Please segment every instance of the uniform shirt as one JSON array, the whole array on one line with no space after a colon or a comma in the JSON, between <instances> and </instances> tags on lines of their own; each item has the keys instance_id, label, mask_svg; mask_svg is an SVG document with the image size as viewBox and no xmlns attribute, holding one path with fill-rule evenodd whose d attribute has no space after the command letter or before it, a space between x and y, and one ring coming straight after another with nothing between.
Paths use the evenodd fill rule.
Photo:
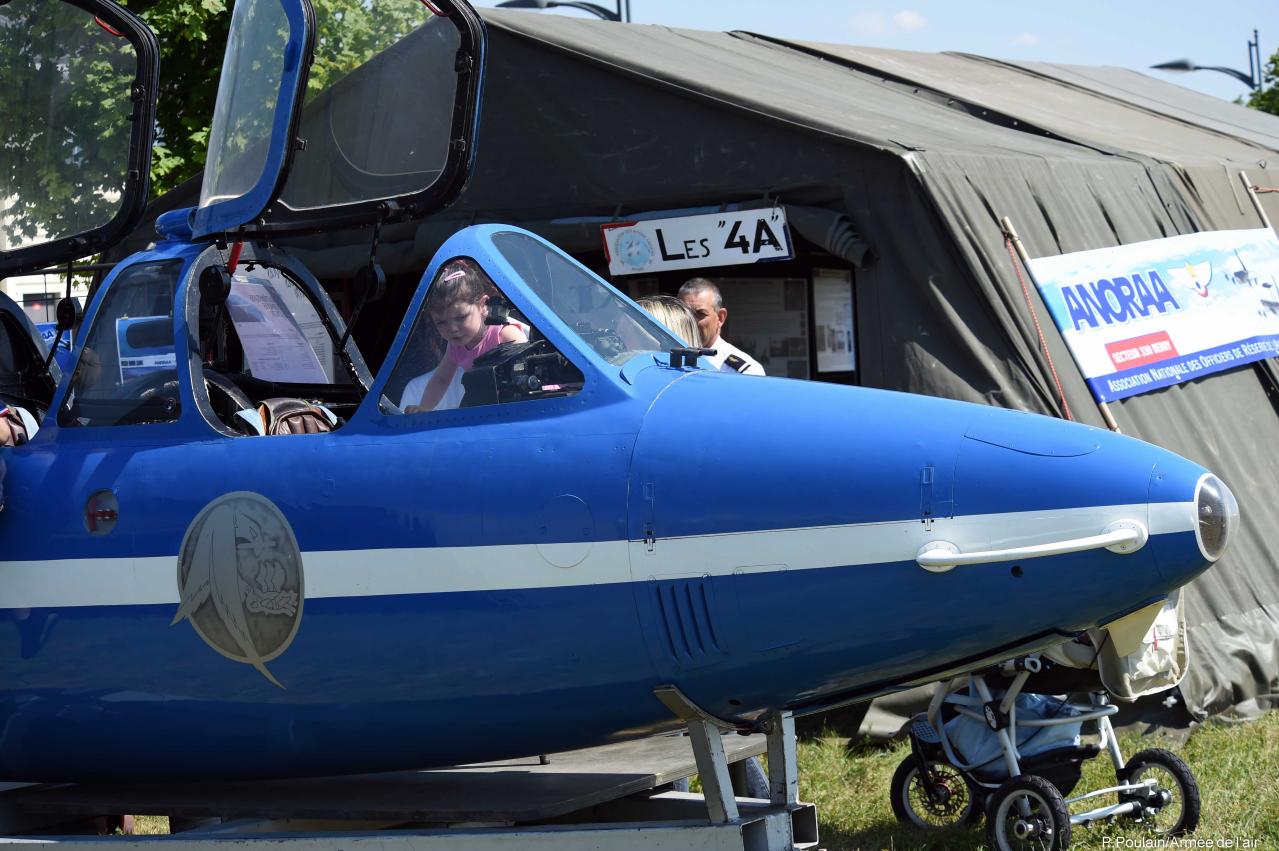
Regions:
<instances>
[{"instance_id":1,"label":"uniform shirt","mask_svg":"<svg viewBox=\"0 0 1279 851\"><path fill-rule=\"evenodd\" d=\"M709 348L716 349L716 354L706 358L718 369L752 375L766 375L765 371L759 363L741 350L729 343L721 336ZM726 363L732 358L732 363Z\"/></svg>"}]
</instances>

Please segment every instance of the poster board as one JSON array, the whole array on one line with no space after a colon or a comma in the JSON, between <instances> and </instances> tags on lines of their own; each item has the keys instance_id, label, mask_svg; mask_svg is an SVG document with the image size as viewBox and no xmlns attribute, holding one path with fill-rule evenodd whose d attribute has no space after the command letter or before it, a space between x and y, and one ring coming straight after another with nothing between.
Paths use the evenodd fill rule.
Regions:
<instances>
[{"instance_id":1,"label":"poster board","mask_svg":"<svg viewBox=\"0 0 1279 851\"><path fill-rule=\"evenodd\" d=\"M808 379L810 375L808 321L808 280L801 278L717 278L716 282L722 294L724 307L728 310L727 322L722 332L723 337L758 361L767 375L773 376Z\"/></svg>"},{"instance_id":2,"label":"poster board","mask_svg":"<svg viewBox=\"0 0 1279 851\"><path fill-rule=\"evenodd\" d=\"M1204 232L1031 260L1028 264L1046 305L1096 399L1103 403L1151 391L1276 355L1279 350L1279 240L1271 229Z\"/></svg>"},{"instance_id":3,"label":"poster board","mask_svg":"<svg viewBox=\"0 0 1279 851\"><path fill-rule=\"evenodd\" d=\"M857 370L856 353L855 319L851 270L814 269L812 273L816 365L818 372L844 372Z\"/></svg>"},{"instance_id":4,"label":"poster board","mask_svg":"<svg viewBox=\"0 0 1279 851\"><path fill-rule=\"evenodd\" d=\"M244 352L246 365L253 376L262 380L290 383L329 383L330 379L314 349L307 332L298 322L279 294L270 273L278 277L279 270L258 268L251 272L237 272L233 277L227 308Z\"/></svg>"}]
</instances>

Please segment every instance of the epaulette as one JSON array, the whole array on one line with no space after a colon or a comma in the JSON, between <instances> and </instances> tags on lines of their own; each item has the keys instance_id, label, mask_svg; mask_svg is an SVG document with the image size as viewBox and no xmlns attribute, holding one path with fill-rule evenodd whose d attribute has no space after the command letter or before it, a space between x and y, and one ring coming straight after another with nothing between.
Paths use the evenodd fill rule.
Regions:
<instances>
[{"instance_id":1,"label":"epaulette","mask_svg":"<svg viewBox=\"0 0 1279 851\"><path fill-rule=\"evenodd\" d=\"M745 373L750 366L748 361L744 358L737 355L729 355L725 360L725 364L731 369L740 373Z\"/></svg>"}]
</instances>

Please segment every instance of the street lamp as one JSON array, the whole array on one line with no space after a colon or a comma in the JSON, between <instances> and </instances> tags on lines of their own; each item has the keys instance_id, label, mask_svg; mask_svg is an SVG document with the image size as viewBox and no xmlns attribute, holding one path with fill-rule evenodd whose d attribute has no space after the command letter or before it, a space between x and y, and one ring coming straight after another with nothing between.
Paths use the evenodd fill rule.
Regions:
<instances>
[{"instance_id":1,"label":"street lamp","mask_svg":"<svg viewBox=\"0 0 1279 851\"><path fill-rule=\"evenodd\" d=\"M1246 73L1236 69L1218 66L1207 66L1199 65L1188 59L1175 60L1151 66L1155 69L1177 72L1187 72L1199 70L1211 70L1221 72L1233 77L1255 90L1259 90L1262 82L1261 76L1262 67L1259 49L1258 31L1254 29L1252 41L1247 42L1250 72Z\"/></svg>"},{"instance_id":2,"label":"street lamp","mask_svg":"<svg viewBox=\"0 0 1279 851\"><path fill-rule=\"evenodd\" d=\"M630 0L616 0L617 10L613 11L596 3L583 0L505 0L496 5L501 8L546 9L561 7L573 8L588 12L602 19L612 21L630 21Z\"/></svg>"}]
</instances>

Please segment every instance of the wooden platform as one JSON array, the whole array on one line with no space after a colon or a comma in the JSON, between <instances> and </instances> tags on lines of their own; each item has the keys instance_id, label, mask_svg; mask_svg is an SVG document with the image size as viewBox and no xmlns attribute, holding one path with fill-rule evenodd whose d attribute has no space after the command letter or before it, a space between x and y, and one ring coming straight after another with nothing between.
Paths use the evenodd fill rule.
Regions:
<instances>
[{"instance_id":1,"label":"wooden platform","mask_svg":"<svg viewBox=\"0 0 1279 851\"><path fill-rule=\"evenodd\" d=\"M689 739L678 735L660 737L551 755L547 765L535 758L429 770L298 780L212 783L177 783L158 780L142 783L35 785L0 792L0 806L28 812L76 817L89 814L120 813L235 819L323 819L430 824L524 824L549 820L666 784L697 772ZM729 763L764 753L765 736L724 735L723 741Z\"/></svg>"}]
</instances>

